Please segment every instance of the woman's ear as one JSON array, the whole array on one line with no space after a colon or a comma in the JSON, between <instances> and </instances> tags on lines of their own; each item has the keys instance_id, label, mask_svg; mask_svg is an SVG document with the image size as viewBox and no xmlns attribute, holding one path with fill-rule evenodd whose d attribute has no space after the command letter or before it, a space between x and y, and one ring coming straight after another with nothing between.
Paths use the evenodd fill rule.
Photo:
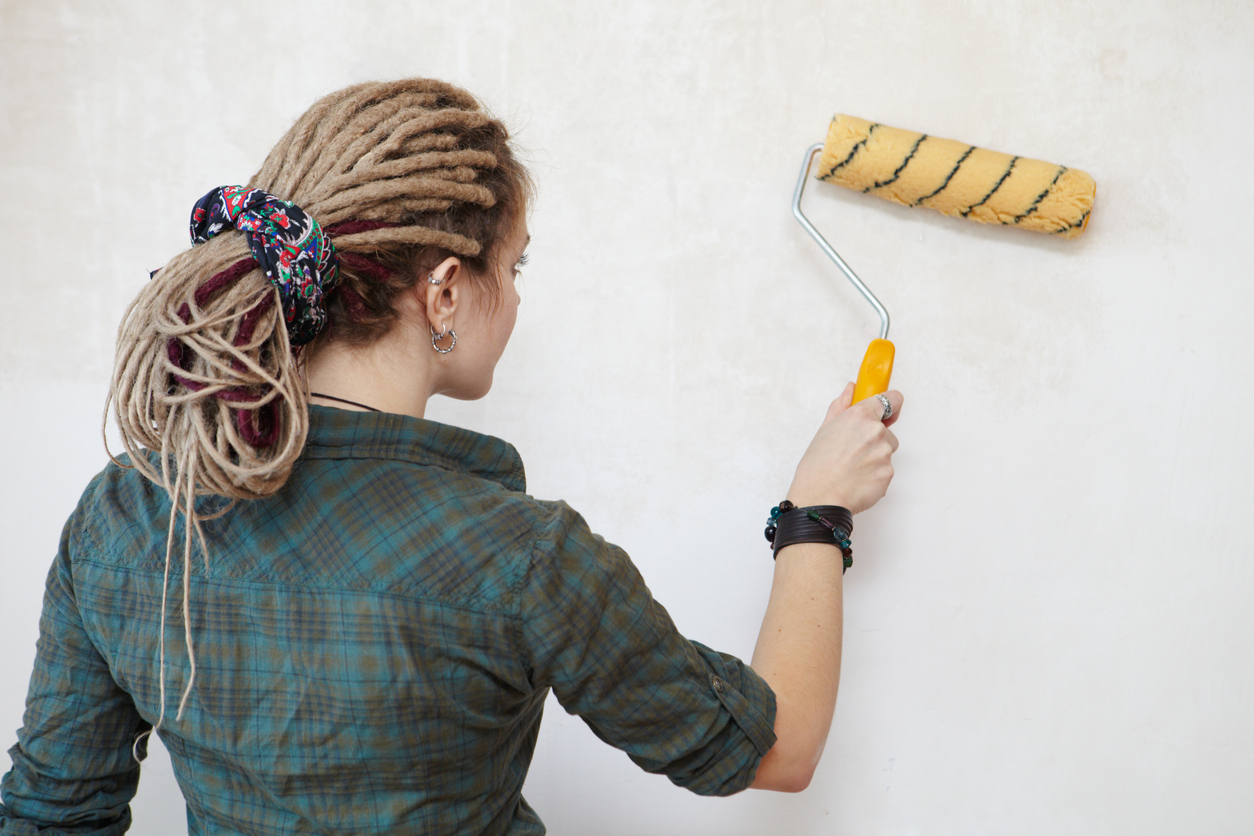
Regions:
<instances>
[{"instance_id":1,"label":"woman's ear","mask_svg":"<svg viewBox=\"0 0 1254 836\"><path fill-rule=\"evenodd\" d=\"M466 294L465 280L467 269L458 257L448 257L431 271L428 276L422 278L420 285L425 291L425 312L429 325L438 332L446 328L453 328L453 320Z\"/></svg>"}]
</instances>

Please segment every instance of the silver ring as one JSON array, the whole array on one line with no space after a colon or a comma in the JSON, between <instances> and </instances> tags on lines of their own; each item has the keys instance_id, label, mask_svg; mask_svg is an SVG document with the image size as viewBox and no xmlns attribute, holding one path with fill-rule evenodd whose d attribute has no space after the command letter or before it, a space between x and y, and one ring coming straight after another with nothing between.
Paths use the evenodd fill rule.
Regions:
<instances>
[{"instance_id":1,"label":"silver ring","mask_svg":"<svg viewBox=\"0 0 1254 836\"><path fill-rule=\"evenodd\" d=\"M881 420L886 420L892 415L893 411L890 401L884 394L877 394L876 396L881 402L884 408Z\"/></svg>"}]
</instances>

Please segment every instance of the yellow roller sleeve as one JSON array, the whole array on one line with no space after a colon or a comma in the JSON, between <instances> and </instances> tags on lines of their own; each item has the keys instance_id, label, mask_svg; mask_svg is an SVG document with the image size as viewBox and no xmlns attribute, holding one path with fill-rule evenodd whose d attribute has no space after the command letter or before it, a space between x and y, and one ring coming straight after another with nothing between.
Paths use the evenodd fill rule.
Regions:
<instances>
[{"instance_id":1,"label":"yellow roller sleeve","mask_svg":"<svg viewBox=\"0 0 1254 836\"><path fill-rule=\"evenodd\" d=\"M853 403L857 403L864 399L887 391L893 368L895 349L893 342L882 339L875 339L869 345L860 368L853 395Z\"/></svg>"},{"instance_id":2,"label":"yellow roller sleeve","mask_svg":"<svg viewBox=\"0 0 1254 836\"><path fill-rule=\"evenodd\" d=\"M909 206L924 206L948 215L988 223L1001 224L1073 238L1079 236L1087 225L1095 195L1095 180L1085 172L1063 166L982 149L963 143L886 126L838 113L831 122L817 177L821 179Z\"/></svg>"}]
</instances>

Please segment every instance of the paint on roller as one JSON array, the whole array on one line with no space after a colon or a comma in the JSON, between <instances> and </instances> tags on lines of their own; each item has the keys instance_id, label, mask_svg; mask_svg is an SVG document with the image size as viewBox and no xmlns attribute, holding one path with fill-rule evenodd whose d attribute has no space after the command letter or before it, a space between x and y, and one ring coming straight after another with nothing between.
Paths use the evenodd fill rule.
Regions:
<instances>
[{"instance_id":1,"label":"paint on roller","mask_svg":"<svg viewBox=\"0 0 1254 836\"><path fill-rule=\"evenodd\" d=\"M988 223L1006 225L1073 238L1085 230L1095 195L1095 181L1083 171L1037 160L990 151L964 143L895 128L838 113L831 122L818 173L820 179L908 206L924 206L948 215Z\"/></svg>"}]
</instances>

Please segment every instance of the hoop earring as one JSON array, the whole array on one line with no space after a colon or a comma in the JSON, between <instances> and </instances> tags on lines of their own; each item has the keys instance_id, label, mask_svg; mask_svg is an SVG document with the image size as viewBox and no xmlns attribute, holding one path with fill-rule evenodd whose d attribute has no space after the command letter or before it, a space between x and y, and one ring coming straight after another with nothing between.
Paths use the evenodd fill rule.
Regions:
<instances>
[{"instance_id":1,"label":"hoop earring","mask_svg":"<svg viewBox=\"0 0 1254 836\"><path fill-rule=\"evenodd\" d=\"M443 279L436 279L433 272L430 272L427 278L427 282L433 285L438 285L442 283Z\"/></svg>"},{"instance_id":2,"label":"hoop earring","mask_svg":"<svg viewBox=\"0 0 1254 836\"><path fill-rule=\"evenodd\" d=\"M432 325L430 327L432 338L432 345L433 349L442 354L448 354L454 349L457 343L457 337L455 331L450 330L446 323L442 329L441 333L437 335ZM437 344L446 337L451 337L452 341L450 345L446 348L442 348Z\"/></svg>"}]
</instances>

